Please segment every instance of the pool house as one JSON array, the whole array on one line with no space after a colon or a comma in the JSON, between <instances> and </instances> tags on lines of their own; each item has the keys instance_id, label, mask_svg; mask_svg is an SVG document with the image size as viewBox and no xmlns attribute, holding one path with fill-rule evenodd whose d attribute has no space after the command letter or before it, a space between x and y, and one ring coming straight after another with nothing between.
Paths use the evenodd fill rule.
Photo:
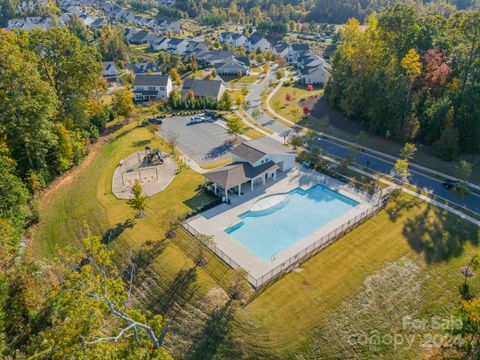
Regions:
<instances>
[{"instance_id":1,"label":"pool house","mask_svg":"<svg viewBox=\"0 0 480 360\"><path fill-rule=\"evenodd\" d=\"M224 202L230 203L232 199L243 196L246 192L251 192L258 187L263 187L276 181L277 179L277 172L287 173L295 164L295 154L288 149L272 141L261 139L246 142L238 145L232 149L233 162L214 170L204 173L206 186L216 194L222 197Z\"/></svg>"}]
</instances>

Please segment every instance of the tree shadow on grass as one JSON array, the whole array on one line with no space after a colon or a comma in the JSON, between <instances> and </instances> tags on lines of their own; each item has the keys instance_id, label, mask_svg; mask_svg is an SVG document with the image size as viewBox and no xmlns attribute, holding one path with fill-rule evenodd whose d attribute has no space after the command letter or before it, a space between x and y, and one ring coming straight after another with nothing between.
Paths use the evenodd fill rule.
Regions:
<instances>
[{"instance_id":1,"label":"tree shadow on grass","mask_svg":"<svg viewBox=\"0 0 480 360\"><path fill-rule=\"evenodd\" d=\"M134 220L130 219L126 219L124 223L118 223L112 228L106 231L103 235L101 240L103 244L108 245L120 236L123 232L125 230L129 228L133 228L135 224Z\"/></svg>"},{"instance_id":2,"label":"tree shadow on grass","mask_svg":"<svg viewBox=\"0 0 480 360\"><path fill-rule=\"evenodd\" d=\"M424 254L424 258L427 263L436 263L445 261L462 255L465 244L469 242L473 245L478 245L479 241L480 231L473 225L460 218L445 211L428 204L425 211L420 214L405 221L403 232L413 250Z\"/></svg>"},{"instance_id":3,"label":"tree shadow on grass","mask_svg":"<svg viewBox=\"0 0 480 360\"><path fill-rule=\"evenodd\" d=\"M214 310L210 315L205 324L205 326L195 342L192 345L188 352L186 359L191 360L210 359L214 358L220 346L225 343L234 318L237 307L234 301L230 300L221 307Z\"/></svg>"},{"instance_id":4,"label":"tree shadow on grass","mask_svg":"<svg viewBox=\"0 0 480 360\"><path fill-rule=\"evenodd\" d=\"M139 140L135 141L131 144L135 147L143 147L149 144L150 142L150 140Z\"/></svg>"},{"instance_id":5,"label":"tree shadow on grass","mask_svg":"<svg viewBox=\"0 0 480 360\"><path fill-rule=\"evenodd\" d=\"M171 319L175 318L176 314L175 308L179 309L188 302L193 296L197 288L196 282L197 278L196 268L190 268L188 269L184 269L177 273L175 278L170 285L167 290L156 299L155 302L158 306L155 306L159 313L167 315Z\"/></svg>"},{"instance_id":6,"label":"tree shadow on grass","mask_svg":"<svg viewBox=\"0 0 480 360\"><path fill-rule=\"evenodd\" d=\"M402 199L404 198L398 198L391 202L387 208L387 213L391 221L394 222L401 216L402 212L408 212L420 207L423 203L419 198L413 197L415 198Z\"/></svg>"},{"instance_id":7,"label":"tree shadow on grass","mask_svg":"<svg viewBox=\"0 0 480 360\"><path fill-rule=\"evenodd\" d=\"M161 255L167 246L167 240L154 241L152 240L146 240L142 246L137 255L137 266L144 270L148 268L157 257Z\"/></svg>"}]
</instances>

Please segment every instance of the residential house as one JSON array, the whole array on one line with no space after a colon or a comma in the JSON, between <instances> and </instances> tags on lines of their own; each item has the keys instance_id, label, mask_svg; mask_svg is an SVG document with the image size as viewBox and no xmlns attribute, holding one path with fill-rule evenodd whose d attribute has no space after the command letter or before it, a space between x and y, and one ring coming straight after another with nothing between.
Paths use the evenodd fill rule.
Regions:
<instances>
[{"instance_id":1,"label":"residential house","mask_svg":"<svg viewBox=\"0 0 480 360\"><path fill-rule=\"evenodd\" d=\"M233 32L224 32L220 34L219 41L222 43L227 43L237 48L242 47L240 46L245 46L248 40L247 37L242 34Z\"/></svg>"},{"instance_id":2,"label":"residential house","mask_svg":"<svg viewBox=\"0 0 480 360\"><path fill-rule=\"evenodd\" d=\"M142 45L143 44L147 44L150 36L150 34L148 31L144 30L143 30L136 33L131 37L130 42L132 44Z\"/></svg>"},{"instance_id":3,"label":"residential house","mask_svg":"<svg viewBox=\"0 0 480 360\"><path fill-rule=\"evenodd\" d=\"M233 158L233 162L217 169L206 172L203 174L207 182L207 186L213 190L215 194L220 195L225 202L229 202L229 198L230 194L235 194L241 196L248 190L253 191L255 187L265 186L267 182L271 183L276 181L278 171L282 172L286 172L293 168L295 164L295 153L272 140L260 139L245 142L234 147L231 151Z\"/></svg>"},{"instance_id":4,"label":"residential house","mask_svg":"<svg viewBox=\"0 0 480 360\"><path fill-rule=\"evenodd\" d=\"M108 23L106 19L102 18L96 18L90 25L90 27L94 29L99 29L103 27Z\"/></svg>"},{"instance_id":5,"label":"residential house","mask_svg":"<svg viewBox=\"0 0 480 360\"><path fill-rule=\"evenodd\" d=\"M266 39L258 35L254 34L255 35L250 36L247 41L246 44L246 49L250 52L256 52L258 48L261 51L273 51L273 47L270 42Z\"/></svg>"},{"instance_id":6,"label":"residential house","mask_svg":"<svg viewBox=\"0 0 480 360\"><path fill-rule=\"evenodd\" d=\"M248 74L250 69L249 65L250 65L249 59L246 57L233 57L233 56L229 58L215 64L214 66L216 70L217 74L227 76L243 76Z\"/></svg>"},{"instance_id":7,"label":"residential house","mask_svg":"<svg viewBox=\"0 0 480 360\"><path fill-rule=\"evenodd\" d=\"M138 63L128 64L127 69L135 74L154 73L158 71L157 67L152 63L150 62L136 62Z\"/></svg>"},{"instance_id":8,"label":"residential house","mask_svg":"<svg viewBox=\"0 0 480 360\"><path fill-rule=\"evenodd\" d=\"M119 76L118 70L114 62L112 61L108 61L110 62L104 62L102 63L103 67L103 71L102 75L107 81L108 82L117 82L118 80L118 74Z\"/></svg>"},{"instance_id":9,"label":"residential house","mask_svg":"<svg viewBox=\"0 0 480 360\"><path fill-rule=\"evenodd\" d=\"M157 37L157 38L150 42L150 48L154 51L158 51L167 50L169 45L169 39L165 37Z\"/></svg>"},{"instance_id":10,"label":"residential house","mask_svg":"<svg viewBox=\"0 0 480 360\"><path fill-rule=\"evenodd\" d=\"M214 100L219 101L221 97L225 91L225 86L222 80L206 80L190 79L186 79L183 84L182 91L182 96L185 97L191 93L196 97L202 97Z\"/></svg>"},{"instance_id":11,"label":"residential house","mask_svg":"<svg viewBox=\"0 0 480 360\"><path fill-rule=\"evenodd\" d=\"M187 49L188 42L186 39L174 38L170 38L168 42L168 46L167 50L171 52L176 52L180 54L184 54L185 53Z\"/></svg>"},{"instance_id":12,"label":"residential house","mask_svg":"<svg viewBox=\"0 0 480 360\"><path fill-rule=\"evenodd\" d=\"M133 86L134 100L140 102L158 100L164 99L165 101L169 96L173 89L172 82L170 76L166 75L156 74L136 74Z\"/></svg>"}]
</instances>

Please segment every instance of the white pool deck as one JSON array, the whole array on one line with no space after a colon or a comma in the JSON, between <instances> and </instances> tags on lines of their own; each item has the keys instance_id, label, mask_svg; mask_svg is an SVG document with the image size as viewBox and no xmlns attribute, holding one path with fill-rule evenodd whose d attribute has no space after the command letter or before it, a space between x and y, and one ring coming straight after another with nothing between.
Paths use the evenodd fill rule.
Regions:
<instances>
[{"instance_id":1,"label":"white pool deck","mask_svg":"<svg viewBox=\"0 0 480 360\"><path fill-rule=\"evenodd\" d=\"M236 198L233 204L222 204L187 220L186 223L197 232L213 236L216 246L250 274L253 278L258 278L280 265L325 235L346 223L372 206L369 196L362 192L355 192L345 184L319 172L301 167L297 165L286 174L282 174L276 181L270 180L266 187L258 187L242 196ZM255 203L260 199L270 195L286 193L298 187L306 190L318 184L322 184L360 203L359 205L286 248L267 261L261 259L251 252L232 236L226 233L225 230L240 222L239 215L250 210Z\"/></svg>"}]
</instances>

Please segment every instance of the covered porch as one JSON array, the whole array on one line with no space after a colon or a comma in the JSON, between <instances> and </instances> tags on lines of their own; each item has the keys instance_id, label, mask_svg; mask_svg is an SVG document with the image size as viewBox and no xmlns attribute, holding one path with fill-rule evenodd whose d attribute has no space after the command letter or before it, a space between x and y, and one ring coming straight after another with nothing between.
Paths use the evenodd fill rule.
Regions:
<instances>
[{"instance_id":1,"label":"covered porch","mask_svg":"<svg viewBox=\"0 0 480 360\"><path fill-rule=\"evenodd\" d=\"M274 162L270 162L257 167L253 167L247 163L232 163L221 168L204 174L205 178L205 185L217 195L221 197L223 201L229 203L259 188L263 188L268 184L276 181L278 167Z\"/></svg>"}]
</instances>

